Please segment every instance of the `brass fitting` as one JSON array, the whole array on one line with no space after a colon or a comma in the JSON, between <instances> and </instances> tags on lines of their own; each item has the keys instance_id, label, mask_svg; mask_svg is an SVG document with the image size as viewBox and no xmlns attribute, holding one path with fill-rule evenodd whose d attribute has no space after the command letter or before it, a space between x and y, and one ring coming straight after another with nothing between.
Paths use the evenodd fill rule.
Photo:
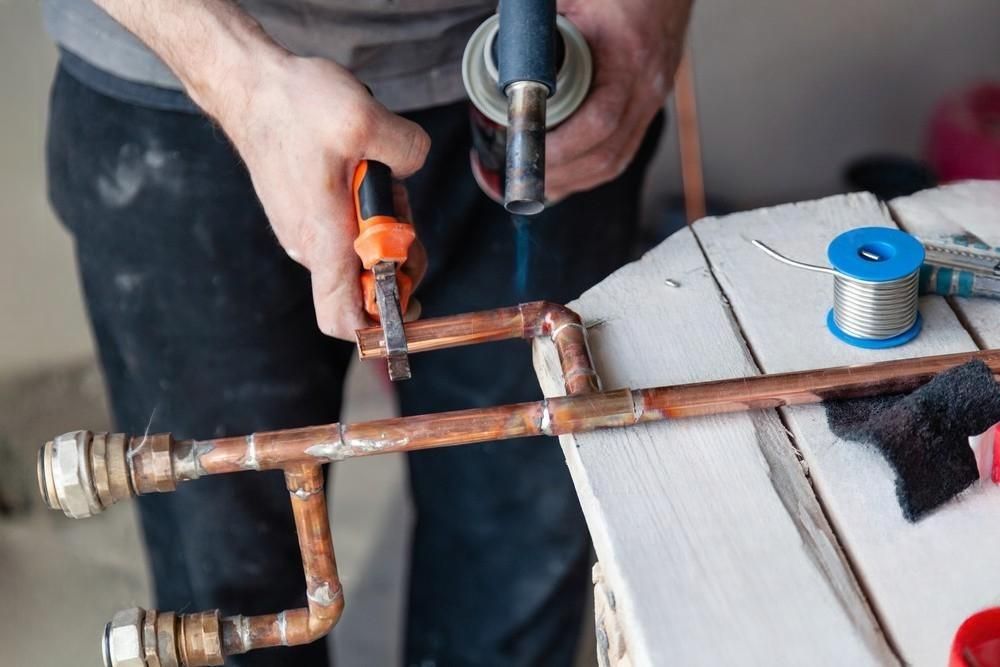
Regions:
<instances>
[{"instance_id":1,"label":"brass fitting","mask_svg":"<svg viewBox=\"0 0 1000 667\"><path fill-rule=\"evenodd\" d=\"M131 437L127 455L131 470L133 487L138 494L173 492L176 488L173 458L174 440L170 434L147 434L147 435Z\"/></svg>"},{"instance_id":2,"label":"brass fitting","mask_svg":"<svg viewBox=\"0 0 1000 667\"><path fill-rule=\"evenodd\" d=\"M126 437L122 434L94 433L87 431L75 431L61 435L44 445L39 452L37 474L41 496L48 507L62 511L71 518L83 518L95 515L119 501L134 496L126 450Z\"/></svg>"},{"instance_id":3,"label":"brass fitting","mask_svg":"<svg viewBox=\"0 0 1000 667\"><path fill-rule=\"evenodd\" d=\"M104 667L147 667L144 644L144 623L146 612L139 608L130 608L116 613L111 622L106 625L102 648Z\"/></svg>"},{"instance_id":4,"label":"brass fitting","mask_svg":"<svg viewBox=\"0 0 1000 667\"><path fill-rule=\"evenodd\" d=\"M103 642L104 667L210 667L224 664L223 647L220 616L217 610L178 616L174 613L133 608L119 611L106 626Z\"/></svg>"},{"instance_id":5,"label":"brass fitting","mask_svg":"<svg viewBox=\"0 0 1000 667\"><path fill-rule=\"evenodd\" d=\"M224 664L223 640L220 614L218 610L213 610L185 615L180 616L180 634L178 644L180 649L181 663L182 667L192 667L215 666Z\"/></svg>"}]
</instances>

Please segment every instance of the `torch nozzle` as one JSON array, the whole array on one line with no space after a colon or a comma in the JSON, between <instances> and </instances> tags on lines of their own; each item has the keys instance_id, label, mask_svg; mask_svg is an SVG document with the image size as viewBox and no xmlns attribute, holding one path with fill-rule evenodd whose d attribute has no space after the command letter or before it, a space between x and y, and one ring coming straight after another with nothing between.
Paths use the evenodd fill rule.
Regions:
<instances>
[{"instance_id":1,"label":"torch nozzle","mask_svg":"<svg viewBox=\"0 0 1000 667\"><path fill-rule=\"evenodd\" d=\"M533 81L517 81L505 88L508 99L508 119L504 205L508 212L519 215L533 215L543 211L545 204L545 159L546 109L549 90L544 84Z\"/></svg>"}]
</instances>

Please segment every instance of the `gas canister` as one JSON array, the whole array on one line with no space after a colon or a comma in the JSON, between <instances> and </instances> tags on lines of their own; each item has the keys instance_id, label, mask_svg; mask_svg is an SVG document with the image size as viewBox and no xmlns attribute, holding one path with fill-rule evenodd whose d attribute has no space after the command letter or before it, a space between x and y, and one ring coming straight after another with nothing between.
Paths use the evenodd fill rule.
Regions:
<instances>
[{"instance_id":1,"label":"gas canister","mask_svg":"<svg viewBox=\"0 0 1000 667\"><path fill-rule=\"evenodd\" d=\"M470 118L472 134L472 146L470 157L472 172L478 184L486 194L499 203L504 203L506 150L507 144L508 98L500 87L497 57L497 38L499 31L499 15L494 15L481 24L471 37L464 52L462 67L464 84L470 99ZM557 51L556 90L547 101L545 117L546 130L551 130L563 122L577 110L587 96L592 82L593 68L590 50L582 34L568 19L561 15L556 17Z\"/></svg>"}]
</instances>

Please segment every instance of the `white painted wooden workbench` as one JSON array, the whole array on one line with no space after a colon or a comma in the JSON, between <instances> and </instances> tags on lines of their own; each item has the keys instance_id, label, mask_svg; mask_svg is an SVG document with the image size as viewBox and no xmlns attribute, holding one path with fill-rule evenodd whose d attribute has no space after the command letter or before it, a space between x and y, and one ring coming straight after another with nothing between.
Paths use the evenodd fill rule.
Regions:
<instances>
[{"instance_id":1,"label":"white painted wooden workbench","mask_svg":"<svg viewBox=\"0 0 1000 667\"><path fill-rule=\"evenodd\" d=\"M945 665L953 633L967 615L1000 601L1000 488L984 481L916 525L905 522L895 497L893 472L875 451L837 438L828 430L822 406L809 406L694 419L561 437L600 562L595 570L600 658L610 665ZM590 327L590 345L605 388L653 386L920 356L1000 346L1000 301L921 298L924 330L914 342L893 350L865 351L838 342L824 328L832 290L829 276L796 270L772 261L749 243L756 237L796 259L825 265L825 247L839 232L859 226L896 224L913 233L967 231L1000 246L1000 182L973 182L925 192L881 206L870 194L856 194L702 220L668 239L638 262L625 267L570 304ZM559 395L562 385L550 343L536 342L536 367L547 395Z\"/></svg>"}]
</instances>

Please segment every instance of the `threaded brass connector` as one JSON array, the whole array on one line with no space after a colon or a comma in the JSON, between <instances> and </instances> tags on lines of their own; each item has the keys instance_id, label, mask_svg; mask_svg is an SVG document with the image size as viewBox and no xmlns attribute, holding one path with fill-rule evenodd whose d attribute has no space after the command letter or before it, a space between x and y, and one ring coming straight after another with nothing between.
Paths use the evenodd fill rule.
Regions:
<instances>
[{"instance_id":1,"label":"threaded brass connector","mask_svg":"<svg viewBox=\"0 0 1000 667\"><path fill-rule=\"evenodd\" d=\"M180 615L174 613L132 608L119 611L105 629L102 646L105 667L210 667L224 664L222 634L219 610Z\"/></svg>"},{"instance_id":2,"label":"threaded brass connector","mask_svg":"<svg viewBox=\"0 0 1000 667\"><path fill-rule=\"evenodd\" d=\"M37 473L41 496L49 508L63 511L70 518L83 518L95 515L119 501L136 495L132 487L130 469L126 453L127 437L123 434L93 433L89 431L73 431L59 436L42 447L39 452Z\"/></svg>"}]
</instances>

